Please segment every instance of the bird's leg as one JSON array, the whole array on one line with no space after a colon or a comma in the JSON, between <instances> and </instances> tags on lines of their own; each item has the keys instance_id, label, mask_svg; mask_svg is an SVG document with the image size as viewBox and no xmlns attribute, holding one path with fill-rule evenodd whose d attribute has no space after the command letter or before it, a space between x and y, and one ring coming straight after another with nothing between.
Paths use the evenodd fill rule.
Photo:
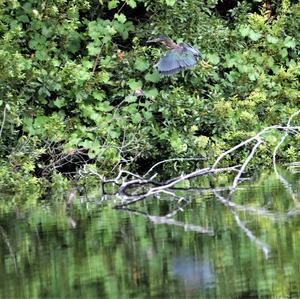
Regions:
<instances>
[{"instance_id":1,"label":"bird's leg","mask_svg":"<svg viewBox=\"0 0 300 299\"><path fill-rule=\"evenodd\" d=\"M214 67L206 62L207 61L202 60L200 63L202 67L207 68L211 68Z\"/></svg>"}]
</instances>

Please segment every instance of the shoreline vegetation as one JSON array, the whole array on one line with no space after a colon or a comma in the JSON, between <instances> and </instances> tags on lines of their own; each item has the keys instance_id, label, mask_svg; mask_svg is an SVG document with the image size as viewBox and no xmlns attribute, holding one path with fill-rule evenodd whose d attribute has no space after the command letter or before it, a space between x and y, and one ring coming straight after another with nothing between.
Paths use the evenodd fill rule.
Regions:
<instances>
[{"instance_id":1,"label":"shoreline vegetation","mask_svg":"<svg viewBox=\"0 0 300 299\"><path fill-rule=\"evenodd\" d=\"M126 203L146 194L135 195L124 193L139 182L153 185L145 192L168 192L169 185L205 170L209 173L231 169L236 173L231 190L235 190L245 171L300 161L300 134L299 129L300 85L299 42L300 4L296 1L211 1L137 0L67 1L7 0L0 3L0 159L0 179L1 193L9 195L17 201L34 201L54 189L57 195L74 183L83 184L87 182L93 184L113 182L120 186L118 192ZM169 36L175 41L190 43L201 51L210 68L205 68L200 65L169 78L161 77L153 68L154 63L166 52L162 47L147 47L146 40L161 34ZM156 176L143 177L147 170L157 165L159 169ZM142 94L136 95L135 90L143 90Z\"/></svg>"}]
</instances>

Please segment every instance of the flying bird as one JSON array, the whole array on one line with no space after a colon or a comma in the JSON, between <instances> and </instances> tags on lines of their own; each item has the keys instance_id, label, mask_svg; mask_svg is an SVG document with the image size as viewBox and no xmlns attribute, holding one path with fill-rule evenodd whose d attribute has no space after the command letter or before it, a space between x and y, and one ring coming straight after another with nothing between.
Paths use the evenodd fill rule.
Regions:
<instances>
[{"instance_id":1,"label":"flying bird","mask_svg":"<svg viewBox=\"0 0 300 299\"><path fill-rule=\"evenodd\" d=\"M184 43L177 44L166 36L162 35L157 38L147 41L147 43L154 43L159 42L163 44L169 50L164 57L160 58L160 60L153 66L158 70L161 75L168 76L172 75L181 71L188 68L191 68L196 65L198 60L202 60L202 56L201 52L197 49L188 44Z\"/></svg>"}]
</instances>

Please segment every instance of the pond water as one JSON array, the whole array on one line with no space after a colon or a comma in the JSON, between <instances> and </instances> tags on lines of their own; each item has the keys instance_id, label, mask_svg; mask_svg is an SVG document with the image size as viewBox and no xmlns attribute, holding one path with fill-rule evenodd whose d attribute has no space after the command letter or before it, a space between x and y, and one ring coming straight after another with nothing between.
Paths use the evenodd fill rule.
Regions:
<instances>
[{"instance_id":1,"label":"pond water","mask_svg":"<svg viewBox=\"0 0 300 299\"><path fill-rule=\"evenodd\" d=\"M271 172L264 173L255 180L241 184L233 196L234 207L229 207L230 203L226 202L226 191L216 192L193 190L177 193L185 198L180 201L169 195L149 198L130 207L132 211L112 209L117 200L104 201L100 196L78 196L70 207L63 202L51 203L45 200L35 204L7 206L7 201L0 200L0 298L204 298L300 298L300 204L300 186L299 175L285 171L281 171L286 180L285 185Z\"/></svg>"}]
</instances>

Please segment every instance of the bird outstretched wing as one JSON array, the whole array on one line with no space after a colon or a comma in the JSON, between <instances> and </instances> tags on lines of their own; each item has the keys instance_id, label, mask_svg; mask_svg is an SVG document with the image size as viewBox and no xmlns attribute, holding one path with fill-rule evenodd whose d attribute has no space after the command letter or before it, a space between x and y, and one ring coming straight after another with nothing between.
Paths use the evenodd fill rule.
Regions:
<instances>
[{"instance_id":1,"label":"bird outstretched wing","mask_svg":"<svg viewBox=\"0 0 300 299\"><path fill-rule=\"evenodd\" d=\"M165 56L161 58L155 66L158 70L160 74L166 76L174 74L183 70L187 68L190 68L197 64L197 60L199 56L201 56L200 52L196 49L186 44L181 44L180 47L171 50L167 52Z\"/></svg>"}]
</instances>

